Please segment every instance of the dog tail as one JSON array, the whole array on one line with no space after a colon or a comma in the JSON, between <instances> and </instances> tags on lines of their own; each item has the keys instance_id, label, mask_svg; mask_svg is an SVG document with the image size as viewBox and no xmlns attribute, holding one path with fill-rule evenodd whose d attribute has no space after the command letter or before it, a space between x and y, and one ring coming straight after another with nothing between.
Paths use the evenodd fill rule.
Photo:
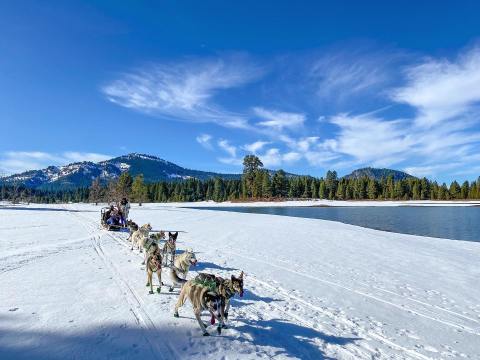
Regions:
<instances>
[{"instance_id":1,"label":"dog tail","mask_svg":"<svg viewBox=\"0 0 480 360\"><path fill-rule=\"evenodd\" d=\"M170 269L170 276L172 281L174 285L178 285L182 286L188 281L185 279L183 279L179 277L175 269Z\"/></svg>"}]
</instances>

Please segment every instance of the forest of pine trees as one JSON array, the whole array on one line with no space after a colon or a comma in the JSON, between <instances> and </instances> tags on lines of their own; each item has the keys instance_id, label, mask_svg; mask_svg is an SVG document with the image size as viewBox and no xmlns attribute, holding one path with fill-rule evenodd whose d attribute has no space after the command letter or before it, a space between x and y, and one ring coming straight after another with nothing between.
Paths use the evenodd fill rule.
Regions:
<instances>
[{"instance_id":1,"label":"forest of pine trees","mask_svg":"<svg viewBox=\"0 0 480 360\"><path fill-rule=\"evenodd\" d=\"M425 179L411 178L395 181L392 176L378 180L366 178L352 179L338 178L336 171L328 171L325 177L317 178L306 176L289 176L282 170L271 173L264 169L260 159L253 155L244 158L244 170L240 180L228 180L217 178L204 181L192 178L181 181L169 182L144 183L142 174L133 179L128 173L122 174L119 179L112 181L105 186L96 178L91 187L60 191L45 191L5 185L0 186L0 200L40 203L71 202L90 202L95 203L117 201L123 197L129 198L131 202L191 202L209 200L219 202L229 200L234 201L296 199L369 200L455 200L480 199L480 176L477 181L458 183L454 180L449 186Z\"/></svg>"}]
</instances>

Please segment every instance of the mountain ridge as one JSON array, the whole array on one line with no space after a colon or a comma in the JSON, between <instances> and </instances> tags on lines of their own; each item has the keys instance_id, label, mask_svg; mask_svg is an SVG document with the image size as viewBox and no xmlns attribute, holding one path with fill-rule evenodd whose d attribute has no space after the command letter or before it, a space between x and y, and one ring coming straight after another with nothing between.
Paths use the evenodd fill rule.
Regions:
<instances>
[{"instance_id":1,"label":"mountain ridge","mask_svg":"<svg viewBox=\"0 0 480 360\"><path fill-rule=\"evenodd\" d=\"M205 180L219 177L227 180L240 179L242 174L226 173L219 173L185 168L156 156L139 153L131 153L95 163L91 161L76 162L61 166L49 166L43 169L26 171L18 174L14 174L0 179L1 183L11 184L17 182L31 188L46 190L54 190L71 189L90 186L93 179L98 178L104 184L119 177L124 172L129 172L133 177L143 173L145 182L172 181L184 180L190 178ZM360 178L365 177L379 179L392 175L395 180L414 177L404 172L390 169L380 169L368 167L355 170L343 178ZM300 176L290 173L285 173L289 177ZM267 170L271 175L277 171Z\"/></svg>"},{"instance_id":2,"label":"mountain ridge","mask_svg":"<svg viewBox=\"0 0 480 360\"><path fill-rule=\"evenodd\" d=\"M376 180L380 180L389 176L393 176L394 181L402 180L409 178L416 178L408 173L402 171L385 168L381 168L365 167L367 168L362 168L354 170L349 174L344 176L344 178L349 179L355 179L367 177L368 178L372 178Z\"/></svg>"},{"instance_id":3,"label":"mountain ridge","mask_svg":"<svg viewBox=\"0 0 480 360\"><path fill-rule=\"evenodd\" d=\"M210 178L220 177L224 179L239 179L242 174L236 174L220 173L196 170L184 168L168 161L152 155L136 153L132 153L95 163L90 161L76 162L62 166L49 166L43 169L26 171L22 173L10 175L2 178L2 182L7 184L10 183L19 182L28 187L48 190L76 188L90 186L93 179L98 178L104 184L111 180L118 178L122 173L127 171L133 176L143 174L146 182L168 181L183 180L190 178L196 178L202 180L206 180Z\"/></svg>"}]
</instances>

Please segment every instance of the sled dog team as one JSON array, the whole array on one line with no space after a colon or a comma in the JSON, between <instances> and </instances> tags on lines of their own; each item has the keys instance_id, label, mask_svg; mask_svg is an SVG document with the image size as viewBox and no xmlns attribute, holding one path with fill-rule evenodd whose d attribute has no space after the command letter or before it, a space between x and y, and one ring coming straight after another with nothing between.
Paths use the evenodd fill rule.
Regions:
<instances>
[{"instance_id":1,"label":"sled dog team","mask_svg":"<svg viewBox=\"0 0 480 360\"><path fill-rule=\"evenodd\" d=\"M144 260L142 264L146 264L147 282L146 286L150 288L149 294L154 294L153 287L153 273L157 274L159 284L156 290L157 294L161 292L162 280L162 266L169 267L171 284L168 289L170 293L176 288L180 288L180 293L174 311L174 316L179 317L178 311L188 299L192 304L194 313L204 336L209 336L205 326L200 317L202 311L208 311L211 316L210 324L214 325L218 320L217 331L219 335L222 328L226 328L225 322L228 318L228 312L230 305L230 299L236 294L243 297L243 270L238 277L232 275L229 280L212 274L200 273L193 279L187 280L187 275L191 266L195 266L197 262L194 252L189 248L179 255L176 255L176 240L179 232L168 232L168 238L161 249L159 245L159 240L165 240L166 236L164 231L148 235L152 228L149 223L139 227L133 221L130 225L130 231L131 251L136 246L141 253L145 250Z\"/></svg>"}]
</instances>

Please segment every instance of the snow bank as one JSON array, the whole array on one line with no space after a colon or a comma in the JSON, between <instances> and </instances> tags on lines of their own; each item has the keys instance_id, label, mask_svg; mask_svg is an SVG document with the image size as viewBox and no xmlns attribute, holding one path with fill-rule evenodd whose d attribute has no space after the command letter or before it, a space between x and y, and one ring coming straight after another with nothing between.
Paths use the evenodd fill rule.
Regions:
<instances>
[{"instance_id":1,"label":"snow bank","mask_svg":"<svg viewBox=\"0 0 480 360\"><path fill-rule=\"evenodd\" d=\"M480 289L477 282L480 277L480 244L389 233L321 220L200 210L153 204L131 209L131 216L139 223L151 222L154 228L187 230L179 236L179 248L193 247L200 262L195 270L212 272L227 276L245 270L245 297L233 301L230 326L221 336L202 337L189 304L180 310L181 319L173 318L173 307L177 297L164 287L160 295L148 295L140 254L131 251L125 240L126 234L112 234L98 228L99 206L84 205L44 206L34 205L0 209L0 358L91 359L241 358L360 359L383 358L427 359L448 358L477 358L480 353ZM165 271L164 283L170 282Z\"/></svg>"}]
</instances>

